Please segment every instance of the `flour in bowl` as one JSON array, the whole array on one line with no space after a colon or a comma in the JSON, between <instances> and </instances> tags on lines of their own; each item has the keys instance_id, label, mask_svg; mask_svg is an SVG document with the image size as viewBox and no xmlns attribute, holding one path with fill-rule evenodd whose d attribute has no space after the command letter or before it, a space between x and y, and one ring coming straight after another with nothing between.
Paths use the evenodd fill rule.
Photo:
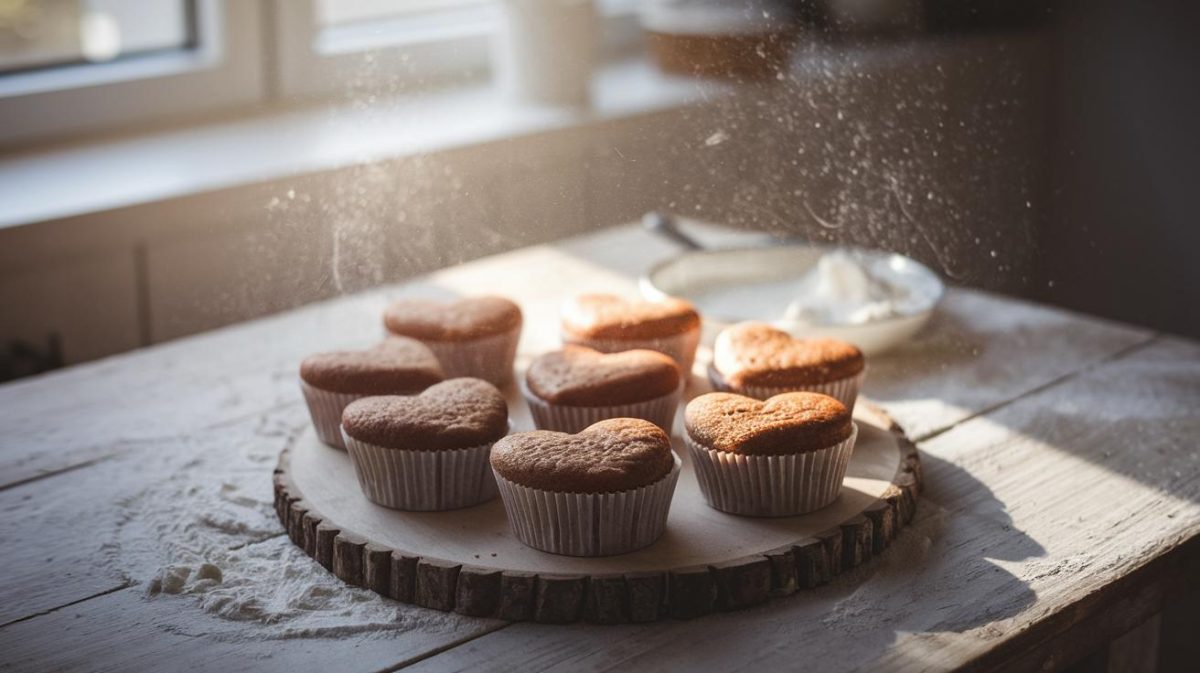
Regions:
<instances>
[{"instance_id":1,"label":"flour in bowl","mask_svg":"<svg viewBox=\"0 0 1200 673\"><path fill-rule=\"evenodd\" d=\"M795 297L784 311L783 319L818 325L840 324L851 325L890 319L906 314L906 305L913 303L914 288L898 282L889 274L887 265L858 257L845 250L836 250L824 254L813 269L799 280L795 288Z\"/></svg>"}]
</instances>

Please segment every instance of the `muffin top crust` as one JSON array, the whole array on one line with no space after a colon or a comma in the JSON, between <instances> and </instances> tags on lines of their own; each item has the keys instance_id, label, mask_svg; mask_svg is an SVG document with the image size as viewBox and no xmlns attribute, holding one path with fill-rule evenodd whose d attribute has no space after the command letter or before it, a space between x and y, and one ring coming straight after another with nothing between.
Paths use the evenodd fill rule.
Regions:
<instances>
[{"instance_id":1,"label":"muffin top crust","mask_svg":"<svg viewBox=\"0 0 1200 673\"><path fill-rule=\"evenodd\" d=\"M810 452L830 447L847 439L854 432L850 411L838 400L820 393L792 392L773 396L765 402L732 393L710 393L694 398L685 408L685 427L692 440L710 449L748 455L781 455Z\"/></svg>"},{"instance_id":2,"label":"muffin top crust","mask_svg":"<svg viewBox=\"0 0 1200 673\"><path fill-rule=\"evenodd\" d=\"M404 299L393 302L384 311L384 325L391 333L428 341L464 341L502 334L522 325L522 314L519 306L510 300L499 296L478 296L446 302L423 299Z\"/></svg>"},{"instance_id":3,"label":"muffin top crust","mask_svg":"<svg viewBox=\"0 0 1200 673\"><path fill-rule=\"evenodd\" d=\"M748 385L779 386L821 384L856 376L864 370L865 358L859 349L851 344L833 339L798 339L765 323L757 322L743 322L725 329L719 334L714 347L713 366L728 385L736 389Z\"/></svg>"},{"instance_id":4,"label":"muffin top crust","mask_svg":"<svg viewBox=\"0 0 1200 673\"><path fill-rule=\"evenodd\" d=\"M482 380L471 378L455 378L436 384L418 395L365 397L352 403L343 412L342 424L346 434L355 439L382 447L408 450L431 451L471 448L496 441L507 433L508 413L504 397L496 387Z\"/></svg>"},{"instance_id":5,"label":"muffin top crust","mask_svg":"<svg viewBox=\"0 0 1200 673\"><path fill-rule=\"evenodd\" d=\"M491 452L491 463L496 472L505 479L530 488L560 492L585 493L605 493L625 491L653 484L670 473L674 463L670 440L665 432L650 422L636 419L621 418L601 421L576 434L542 431L515 433L498 441Z\"/></svg>"},{"instance_id":6,"label":"muffin top crust","mask_svg":"<svg viewBox=\"0 0 1200 673\"><path fill-rule=\"evenodd\" d=\"M678 389L681 379L679 368L671 357L655 351L638 349L609 354L601 353L587 347L568 345L561 350L543 354L533 361L526 373L526 381L529 391L544 401L565 406L606 406L642 402L668 395Z\"/></svg>"},{"instance_id":7,"label":"muffin top crust","mask_svg":"<svg viewBox=\"0 0 1200 673\"><path fill-rule=\"evenodd\" d=\"M315 354L304 359L300 366L301 380L314 387L334 393L369 395L405 394L416 393L444 379L444 374L436 357L430 349L419 341L403 337L390 337L372 348L361 351L343 351Z\"/></svg>"},{"instance_id":8,"label":"muffin top crust","mask_svg":"<svg viewBox=\"0 0 1200 673\"><path fill-rule=\"evenodd\" d=\"M671 298L661 301L628 300L615 295L603 294L584 294L576 297L565 305L562 314L562 326L565 333L573 337L599 339L648 339L676 336L700 327L700 316L692 304L681 299Z\"/></svg>"}]
</instances>

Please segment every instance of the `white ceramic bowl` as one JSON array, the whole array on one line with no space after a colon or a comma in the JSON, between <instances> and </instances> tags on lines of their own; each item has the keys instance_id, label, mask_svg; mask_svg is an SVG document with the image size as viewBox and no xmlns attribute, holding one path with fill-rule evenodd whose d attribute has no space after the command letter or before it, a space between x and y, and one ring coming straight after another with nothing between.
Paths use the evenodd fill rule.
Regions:
<instances>
[{"instance_id":1,"label":"white ceramic bowl","mask_svg":"<svg viewBox=\"0 0 1200 673\"><path fill-rule=\"evenodd\" d=\"M717 333L728 325L747 320L766 321L800 338L831 337L855 344L868 356L877 355L911 338L926 324L944 293L944 284L934 272L919 262L898 254L859 248L837 248L849 253L861 264L887 277L888 281L909 291L909 297L898 310L899 315L860 323L843 324L802 322L783 318L802 280L832 248L814 245L782 245L770 247L698 251L683 254L655 265L640 280L643 295L653 300L673 295L694 302L705 320L702 343L711 347Z\"/></svg>"}]
</instances>

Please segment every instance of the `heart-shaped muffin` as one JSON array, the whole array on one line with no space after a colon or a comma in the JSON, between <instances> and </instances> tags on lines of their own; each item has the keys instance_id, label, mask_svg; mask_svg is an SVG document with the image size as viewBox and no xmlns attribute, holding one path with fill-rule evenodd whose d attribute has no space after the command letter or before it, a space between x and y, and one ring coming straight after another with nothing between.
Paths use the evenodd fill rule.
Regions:
<instances>
[{"instance_id":1,"label":"heart-shaped muffin","mask_svg":"<svg viewBox=\"0 0 1200 673\"><path fill-rule=\"evenodd\" d=\"M621 418L601 421L576 434L542 431L518 433L506 437L496 443L491 453L491 464L496 473L507 480L526 487L549 491L571 493L612 493L643 487L658 481L671 472L674 462L669 435L648 421Z\"/></svg>"},{"instance_id":2,"label":"heart-shaped muffin","mask_svg":"<svg viewBox=\"0 0 1200 673\"><path fill-rule=\"evenodd\" d=\"M671 298L661 301L647 301L631 300L608 294L589 294L578 296L564 306L562 317L563 332L569 336L587 339L651 339L675 336L700 327L700 317L693 305L681 299Z\"/></svg>"},{"instance_id":3,"label":"heart-shaped muffin","mask_svg":"<svg viewBox=\"0 0 1200 673\"><path fill-rule=\"evenodd\" d=\"M329 392L356 395L413 394L443 380L443 371L433 352L418 340L401 337L392 337L365 351L345 351L324 353L311 356L302 361L300 369L301 379L310 386Z\"/></svg>"},{"instance_id":4,"label":"heart-shaped muffin","mask_svg":"<svg viewBox=\"0 0 1200 673\"><path fill-rule=\"evenodd\" d=\"M861 350L851 344L833 339L798 339L765 323L757 322L744 322L725 329L718 337L714 346L713 367L727 385L735 390L747 386L765 386L780 387L822 384L858 376L866 366Z\"/></svg>"},{"instance_id":5,"label":"heart-shaped muffin","mask_svg":"<svg viewBox=\"0 0 1200 673\"><path fill-rule=\"evenodd\" d=\"M359 441L386 448L422 451L452 450L483 445L497 440L507 432L507 406L504 396L492 385L479 379L459 378L439 383L414 396L381 396L364 398L347 405L342 417L342 426L347 436Z\"/></svg>"},{"instance_id":6,"label":"heart-shaped muffin","mask_svg":"<svg viewBox=\"0 0 1200 673\"><path fill-rule=\"evenodd\" d=\"M754 456L766 456L801 453L825 449L848 439L854 431L850 411L837 399L818 393L794 392L777 395L764 402L732 393L709 393L693 399L685 409L685 424L688 435L695 442L709 449Z\"/></svg>"},{"instance_id":7,"label":"heart-shaped muffin","mask_svg":"<svg viewBox=\"0 0 1200 673\"><path fill-rule=\"evenodd\" d=\"M645 401L671 394L678 389L681 379L677 364L673 359L659 352L641 349L606 354L587 347L569 345L560 350L544 354L535 359L526 372L526 381L529 391L545 402L570 406L611 406Z\"/></svg>"},{"instance_id":8,"label":"heart-shaped muffin","mask_svg":"<svg viewBox=\"0 0 1200 673\"><path fill-rule=\"evenodd\" d=\"M480 296L460 299L449 303L422 299L406 299L397 301L388 306L384 314L385 327L392 333L430 341L468 341L505 333L519 328L522 323L522 312L514 302L499 296Z\"/></svg>"}]
</instances>

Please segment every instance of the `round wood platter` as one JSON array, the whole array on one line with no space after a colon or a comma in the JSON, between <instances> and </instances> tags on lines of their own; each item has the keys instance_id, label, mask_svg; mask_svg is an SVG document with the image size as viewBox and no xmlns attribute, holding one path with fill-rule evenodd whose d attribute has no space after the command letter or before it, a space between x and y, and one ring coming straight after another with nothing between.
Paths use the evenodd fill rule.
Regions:
<instances>
[{"instance_id":1,"label":"round wood platter","mask_svg":"<svg viewBox=\"0 0 1200 673\"><path fill-rule=\"evenodd\" d=\"M715 611L743 608L818 585L882 552L912 516L922 480L917 449L881 409L860 398L854 414L860 432L840 497L833 505L807 515L783 518L736 517L710 508L704 502L687 452L680 441L681 418L677 417L673 442L684 463L663 538L647 548L619 556L586 558L553 555L524 546L511 534L500 498L474 507L446 512L401 512L374 505L362 496L348 453L321 444L310 427L281 456L274 475L275 509L291 540L340 579L399 601L474 616L556 623L583 621L598 623L650 622L663 617L692 618ZM510 412L514 432L533 429L527 406L510 390Z\"/></svg>"}]
</instances>

